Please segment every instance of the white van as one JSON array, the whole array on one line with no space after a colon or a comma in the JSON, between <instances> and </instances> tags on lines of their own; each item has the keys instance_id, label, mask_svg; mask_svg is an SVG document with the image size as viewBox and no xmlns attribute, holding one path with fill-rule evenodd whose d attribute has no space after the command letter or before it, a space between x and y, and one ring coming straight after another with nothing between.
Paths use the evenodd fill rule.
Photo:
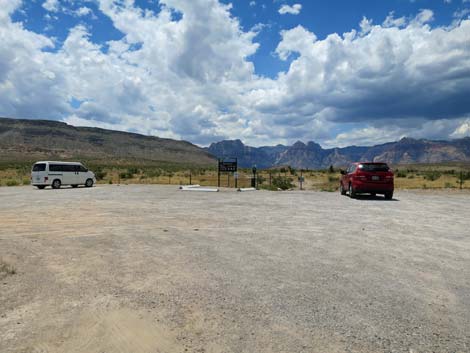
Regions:
<instances>
[{"instance_id":1,"label":"white van","mask_svg":"<svg viewBox=\"0 0 470 353\"><path fill-rule=\"evenodd\" d=\"M31 175L31 184L42 190L47 186L50 186L55 189L59 189L63 185L70 185L73 187L78 187L78 185L84 185L91 188L96 181L95 174L87 169L87 168L80 163L76 162L41 161L40 161L33 164Z\"/></svg>"}]
</instances>

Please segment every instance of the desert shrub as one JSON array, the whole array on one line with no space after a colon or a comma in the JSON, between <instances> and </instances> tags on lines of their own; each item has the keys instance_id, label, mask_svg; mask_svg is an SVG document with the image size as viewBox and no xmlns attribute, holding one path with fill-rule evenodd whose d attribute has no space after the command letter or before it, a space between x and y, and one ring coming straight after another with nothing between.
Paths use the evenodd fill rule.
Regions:
<instances>
[{"instance_id":1,"label":"desert shrub","mask_svg":"<svg viewBox=\"0 0 470 353\"><path fill-rule=\"evenodd\" d=\"M14 180L7 180L6 185L10 187L13 186L17 186L19 185L18 181Z\"/></svg>"},{"instance_id":2,"label":"desert shrub","mask_svg":"<svg viewBox=\"0 0 470 353\"><path fill-rule=\"evenodd\" d=\"M0 277L16 274L16 269L11 265L7 263L0 259Z\"/></svg>"},{"instance_id":3,"label":"desert shrub","mask_svg":"<svg viewBox=\"0 0 470 353\"><path fill-rule=\"evenodd\" d=\"M110 179L108 183L111 184L113 184L113 181Z\"/></svg>"},{"instance_id":4,"label":"desert shrub","mask_svg":"<svg viewBox=\"0 0 470 353\"><path fill-rule=\"evenodd\" d=\"M397 170L396 175L397 178L406 178L407 176L407 172L403 171L401 171Z\"/></svg>"},{"instance_id":5,"label":"desert shrub","mask_svg":"<svg viewBox=\"0 0 470 353\"><path fill-rule=\"evenodd\" d=\"M446 182L444 187L447 188L455 188L455 187L452 183Z\"/></svg>"},{"instance_id":6,"label":"desert shrub","mask_svg":"<svg viewBox=\"0 0 470 353\"><path fill-rule=\"evenodd\" d=\"M296 169L291 167L292 166L288 166L288 168L290 175L297 175L297 173Z\"/></svg>"},{"instance_id":7,"label":"desert shrub","mask_svg":"<svg viewBox=\"0 0 470 353\"><path fill-rule=\"evenodd\" d=\"M412 174L409 174L407 178L409 179L413 179L416 177Z\"/></svg>"},{"instance_id":8,"label":"desert shrub","mask_svg":"<svg viewBox=\"0 0 470 353\"><path fill-rule=\"evenodd\" d=\"M133 176L134 175L127 172L121 172L120 174L119 172L119 177L122 179L131 179Z\"/></svg>"},{"instance_id":9,"label":"desert shrub","mask_svg":"<svg viewBox=\"0 0 470 353\"><path fill-rule=\"evenodd\" d=\"M153 169L145 171L145 175L146 175L150 178L155 178L160 177L162 173L160 169Z\"/></svg>"},{"instance_id":10,"label":"desert shrub","mask_svg":"<svg viewBox=\"0 0 470 353\"><path fill-rule=\"evenodd\" d=\"M329 169L328 170L329 173L335 173L335 169L334 169L333 165L330 165Z\"/></svg>"},{"instance_id":11,"label":"desert shrub","mask_svg":"<svg viewBox=\"0 0 470 353\"><path fill-rule=\"evenodd\" d=\"M424 178L427 180L432 181L438 180L441 176L441 173L436 171L431 171L433 172L428 172L424 174Z\"/></svg>"},{"instance_id":12,"label":"desert shrub","mask_svg":"<svg viewBox=\"0 0 470 353\"><path fill-rule=\"evenodd\" d=\"M97 180L102 180L106 177L107 173L108 172L104 172L101 167L99 167L94 170L95 176Z\"/></svg>"},{"instance_id":13,"label":"desert shrub","mask_svg":"<svg viewBox=\"0 0 470 353\"><path fill-rule=\"evenodd\" d=\"M258 185L262 185L266 180L266 178L260 175L257 176L257 181Z\"/></svg>"},{"instance_id":14,"label":"desert shrub","mask_svg":"<svg viewBox=\"0 0 470 353\"><path fill-rule=\"evenodd\" d=\"M279 177L273 177L272 182L272 186L276 188L276 189L287 190L293 188L294 188L293 180L294 179L285 177L281 177L277 176Z\"/></svg>"},{"instance_id":15,"label":"desert shrub","mask_svg":"<svg viewBox=\"0 0 470 353\"><path fill-rule=\"evenodd\" d=\"M129 167L127 170L128 173L134 175L134 174L138 174L139 173L139 169L134 167Z\"/></svg>"},{"instance_id":16,"label":"desert shrub","mask_svg":"<svg viewBox=\"0 0 470 353\"><path fill-rule=\"evenodd\" d=\"M334 187L322 187L321 190L323 192L334 192L338 189Z\"/></svg>"},{"instance_id":17,"label":"desert shrub","mask_svg":"<svg viewBox=\"0 0 470 353\"><path fill-rule=\"evenodd\" d=\"M465 180L470 180L470 172L463 172L459 174L459 181L460 179Z\"/></svg>"},{"instance_id":18,"label":"desert shrub","mask_svg":"<svg viewBox=\"0 0 470 353\"><path fill-rule=\"evenodd\" d=\"M129 167L126 172L121 172L119 175L121 179L129 179L133 178L135 174L139 173L139 169L138 169L134 167Z\"/></svg>"},{"instance_id":19,"label":"desert shrub","mask_svg":"<svg viewBox=\"0 0 470 353\"><path fill-rule=\"evenodd\" d=\"M22 182L24 186L25 185L29 185L31 182L32 181L28 178L24 178Z\"/></svg>"},{"instance_id":20,"label":"desert shrub","mask_svg":"<svg viewBox=\"0 0 470 353\"><path fill-rule=\"evenodd\" d=\"M338 182L339 180L337 176L330 176L332 175L328 176L328 181L331 182Z\"/></svg>"}]
</instances>

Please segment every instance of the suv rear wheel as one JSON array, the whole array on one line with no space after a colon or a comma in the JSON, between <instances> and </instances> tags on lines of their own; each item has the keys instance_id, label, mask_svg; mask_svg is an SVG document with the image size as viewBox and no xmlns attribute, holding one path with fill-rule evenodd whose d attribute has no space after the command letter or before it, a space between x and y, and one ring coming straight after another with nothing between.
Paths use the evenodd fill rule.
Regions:
<instances>
[{"instance_id":1,"label":"suv rear wheel","mask_svg":"<svg viewBox=\"0 0 470 353\"><path fill-rule=\"evenodd\" d=\"M51 185L53 189L59 189L61 186L61 181L59 179L55 179L52 184L53 185Z\"/></svg>"},{"instance_id":2,"label":"suv rear wheel","mask_svg":"<svg viewBox=\"0 0 470 353\"><path fill-rule=\"evenodd\" d=\"M349 197L351 198L355 198L356 196L356 194L353 188L352 184L349 184Z\"/></svg>"},{"instance_id":3,"label":"suv rear wheel","mask_svg":"<svg viewBox=\"0 0 470 353\"><path fill-rule=\"evenodd\" d=\"M384 196L386 200L392 200L393 196L393 192L388 192L387 194L386 192Z\"/></svg>"},{"instance_id":4,"label":"suv rear wheel","mask_svg":"<svg viewBox=\"0 0 470 353\"><path fill-rule=\"evenodd\" d=\"M340 181L340 189L339 187L341 195L346 195L346 190L344 188L342 183Z\"/></svg>"}]
</instances>

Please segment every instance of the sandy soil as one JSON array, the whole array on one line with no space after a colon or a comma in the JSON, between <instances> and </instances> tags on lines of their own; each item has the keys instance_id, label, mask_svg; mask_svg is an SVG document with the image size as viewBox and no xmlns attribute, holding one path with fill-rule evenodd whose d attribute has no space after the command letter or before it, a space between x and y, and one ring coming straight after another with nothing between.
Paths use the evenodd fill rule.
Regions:
<instances>
[{"instance_id":1,"label":"sandy soil","mask_svg":"<svg viewBox=\"0 0 470 353\"><path fill-rule=\"evenodd\" d=\"M0 276L0 352L88 352L319 352L470 352L470 194L456 192L398 192L394 201L365 197L353 200L335 193L307 192L259 192L238 193L227 190L217 193L182 192L171 186L114 186L38 191L30 187L0 188L0 259L16 267L17 274Z\"/></svg>"}]
</instances>

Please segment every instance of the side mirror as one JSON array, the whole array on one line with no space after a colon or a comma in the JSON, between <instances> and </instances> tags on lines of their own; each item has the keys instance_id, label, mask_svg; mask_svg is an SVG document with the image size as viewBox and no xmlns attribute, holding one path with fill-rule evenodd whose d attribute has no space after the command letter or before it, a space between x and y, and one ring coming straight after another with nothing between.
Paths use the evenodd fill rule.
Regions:
<instances>
[{"instance_id":1,"label":"side mirror","mask_svg":"<svg viewBox=\"0 0 470 353\"><path fill-rule=\"evenodd\" d=\"M342 170L340 172L341 175L346 175L346 171Z\"/></svg>"}]
</instances>

